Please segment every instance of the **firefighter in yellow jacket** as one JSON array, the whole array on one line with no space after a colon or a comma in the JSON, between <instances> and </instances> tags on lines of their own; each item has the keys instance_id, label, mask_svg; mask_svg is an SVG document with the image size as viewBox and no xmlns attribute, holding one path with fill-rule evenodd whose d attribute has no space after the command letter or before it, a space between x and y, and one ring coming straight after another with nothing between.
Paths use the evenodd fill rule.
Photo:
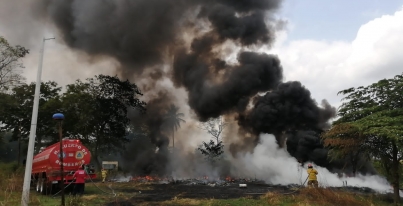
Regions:
<instances>
[{"instance_id":1,"label":"firefighter in yellow jacket","mask_svg":"<svg viewBox=\"0 0 403 206\"><path fill-rule=\"evenodd\" d=\"M318 172L313 168L312 164L308 164L308 171L307 169L308 177L308 187L311 188L314 186L316 189L318 186L317 176Z\"/></svg>"},{"instance_id":2,"label":"firefighter in yellow jacket","mask_svg":"<svg viewBox=\"0 0 403 206\"><path fill-rule=\"evenodd\" d=\"M104 183L107 175L107 170L106 170L103 168L102 167L101 174L102 178L102 182Z\"/></svg>"}]
</instances>

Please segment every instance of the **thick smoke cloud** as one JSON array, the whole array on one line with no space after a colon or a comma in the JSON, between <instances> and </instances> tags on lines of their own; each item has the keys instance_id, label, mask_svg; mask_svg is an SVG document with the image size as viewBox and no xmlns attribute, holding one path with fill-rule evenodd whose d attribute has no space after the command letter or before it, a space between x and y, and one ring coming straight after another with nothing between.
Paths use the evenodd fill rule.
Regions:
<instances>
[{"instance_id":1,"label":"thick smoke cloud","mask_svg":"<svg viewBox=\"0 0 403 206\"><path fill-rule=\"evenodd\" d=\"M120 65L116 70L122 77L132 79L147 79L146 85L141 85L148 91L152 90L158 81L169 77L177 88L185 88L188 94L188 103L198 119L202 121L223 115L236 116L240 127L240 133L245 135L244 141L230 146L233 153L252 149L259 143L259 133L273 133L281 147L288 136L287 149L294 157L317 162L326 162L326 155L316 134L328 127L328 121L335 116L335 110L325 100L320 108L311 97L309 91L298 82L282 83L283 77L280 61L277 56L249 51L257 46L272 44L279 24L283 23L275 18L274 14L280 7L282 0L112 0L74 0L70 1L42 0L33 4L36 18L50 20L61 34L64 42L71 47L94 57L110 56L119 61ZM168 160L167 147L169 140L163 127L163 116L168 106L173 103L172 91L160 89L161 95L149 98L146 115L140 117L136 113L131 116L135 124L145 124L149 130L150 142L159 149L156 153L149 149L142 151L137 147L137 159L133 164L142 171L159 173L163 172ZM231 53L240 49L235 63L227 60L223 52L224 45L230 44ZM265 96L257 96L265 92ZM173 58L174 62L166 61ZM167 63L170 68L165 70Z\"/></svg>"},{"instance_id":2,"label":"thick smoke cloud","mask_svg":"<svg viewBox=\"0 0 403 206\"><path fill-rule=\"evenodd\" d=\"M146 107L147 111L144 115L137 111L132 111L132 114L130 115L132 124L136 127L141 127L141 133L134 136L131 144L126 147L127 151L123 155L125 162L131 169L131 171L137 174L157 174L159 175L164 174L168 160L168 151L169 139L166 134L167 128L164 127L165 101L169 101L172 97L166 93L160 92L157 96L148 102ZM150 141L146 141L148 137Z\"/></svg>"},{"instance_id":3,"label":"thick smoke cloud","mask_svg":"<svg viewBox=\"0 0 403 206\"><path fill-rule=\"evenodd\" d=\"M330 126L328 123L329 119L336 115L336 109L328 105L328 103L324 101L324 108L319 107L315 101L311 97L309 90L302 86L300 82L288 82L279 84L275 90L268 92L263 96L255 97L253 109L242 119L241 124L248 128L250 128L253 133L258 133L262 132L267 133L276 133L291 130L320 129L323 130Z\"/></svg>"},{"instance_id":4,"label":"thick smoke cloud","mask_svg":"<svg viewBox=\"0 0 403 206\"><path fill-rule=\"evenodd\" d=\"M355 175L353 169L352 158L357 158L357 167L359 173L372 175L377 174L376 170L368 160L363 156L354 157L347 155L342 159L334 159L331 161L329 161L328 156L329 150L323 146L322 140L318 131L290 131L286 133L287 137L287 151L294 157L302 164L308 161L311 161L320 166L326 168L331 171L339 173L345 173L349 175Z\"/></svg>"},{"instance_id":5,"label":"thick smoke cloud","mask_svg":"<svg viewBox=\"0 0 403 206\"><path fill-rule=\"evenodd\" d=\"M287 133L287 151L293 156L300 162L305 162L310 160L314 162L318 165L324 167L328 166L329 161L327 160L328 150L324 148L320 138L318 138L319 134L314 131L296 131Z\"/></svg>"},{"instance_id":6,"label":"thick smoke cloud","mask_svg":"<svg viewBox=\"0 0 403 206\"><path fill-rule=\"evenodd\" d=\"M181 27L183 18L187 12L193 10L197 2L184 0L120 0L114 1L102 0L104 1L94 0L83 1L77 0L69 1L47 0L42 0L42 5L35 2L35 6L41 7L36 15L48 14L42 18L50 18L61 33L65 43L71 47L85 52L91 55L106 55L114 57L122 64L122 73L140 73L146 68L162 64L164 52L178 40L178 34L181 34Z\"/></svg>"},{"instance_id":7,"label":"thick smoke cloud","mask_svg":"<svg viewBox=\"0 0 403 206\"><path fill-rule=\"evenodd\" d=\"M245 110L250 98L260 92L266 91L276 86L282 80L282 68L279 61L275 56L264 54L259 54L251 52L244 52L240 53L238 59L239 65L232 67L229 66L225 69L228 70L223 77L226 81L220 84L214 85L208 84L206 80L209 78L209 65L200 58L203 56L195 52L190 54L181 54L179 58L175 61L174 69L175 79L175 83L186 87L189 92L189 104L196 112L200 119L205 120L212 117L217 117L223 114L233 111L241 112Z\"/></svg>"},{"instance_id":8,"label":"thick smoke cloud","mask_svg":"<svg viewBox=\"0 0 403 206\"><path fill-rule=\"evenodd\" d=\"M278 8L281 0L269 1L265 0L241 1L232 1L224 0L220 1L206 0L130 0L107 1L91 0L83 1L77 0L69 1L43 0L34 4L35 16L44 19L50 18L61 33L65 43L73 48L86 52L91 55L108 55L116 58L122 65L122 72L126 74L135 73L141 73L144 69L163 64L164 56L167 50L172 49L183 41L183 32L196 23L187 19L199 11L198 20L208 18L215 29L214 33L218 33L223 38L239 39L243 42L254 43L259 40L266 42L270 39L273 32L268 30L264 22L264 11ZM236 12L250 13L256 9L260 12L236 18Z\"/></svg>"},{"instance_id":9,"label":"thick smoke cloud","mask_svg":"<svg viewBox=\"0 0 403 206\"><path fill-rule=\"evenodd\" d=\"M277 23L272 14L280 7L280 0L239 0L235 1L223 0L132 0L104 1L93 0L83 1L76 0L70 1L42 0L40 4L35 4L35 15L45 19L50 18L61 34L65 43L71 47L95 56L109 55L115 58L122 64L118 71L121 75L128 75L133 74L140 75L146 70L160 71L167 55L175 55L174 82L179 87L183 86L189 91L189 104L196 112L200 119L204 120L210 117L216 117L229 111L236 109L244 110L249 98L257 93L270 89L280 82L282 78L282 71L279 60L273 56L248 52L239 53L239 65L228 66L213 50L219 48L226 40L231 40L240 47L261 44L269 44L273 42L275 31L273 24ZM218 85L211 83L217 71L223 71L222 82ZM190 49L186 45L186 38L192 38ZM212 25L209 29L203 28L203 24ZM204 109L212 104L212 111ZM157 77L149 81L158 81ZM218 90L221 94L212 94ZM199 78L197 82L193 80ZM268 18L271 22L267 23Z\"/></svg>"},{"instance_id":10,"label":"thick smoke cloud","mask_svg":"<svg viewBox=\"0 0 403 206\"><path fill-rule=\"evenodd\" d=\"M310 92L299 82L289 82L285 83L280 83L275 90L268 92L264 96L259 96L254 99L254 107L245 115L241 115L240 120L240 124L248 131L256 136L256 139L261 132L275 134L278 143L282 148L286 142L288 152L301 162L312 161L321 166L328 166L328 150L324 148L319 136L321 132L330 127L329 120L336 116L336 109L330 106L326 101L322 101L322 107L319 107L315 100L311 98Z\"/></svg>"}]
</instances>

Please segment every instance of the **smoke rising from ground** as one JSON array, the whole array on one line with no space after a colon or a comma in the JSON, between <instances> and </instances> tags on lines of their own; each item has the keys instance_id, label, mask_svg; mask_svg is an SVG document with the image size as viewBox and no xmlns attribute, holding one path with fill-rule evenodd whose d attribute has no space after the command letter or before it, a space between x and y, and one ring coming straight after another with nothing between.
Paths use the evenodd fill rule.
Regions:
<instances>
[{"instance_id":1,"label":"smoke rising from ground","mask_svg":"<svg viewBox=\"0 0 403 206\"><path fill-rule=\"evenodd\" d=\"M306 169L307 171L307 166L301 167L299 162L291 156L283 149L276 146L274 136L265 134L260 137L262 141L255 148L251 153L241 154L238 156L237 161L233 163L234 167L230 172L244 172L239 174L241 176L245 176L254 177L256 174L256 178L264 180L269 183L286 185L289 184L302 184L305 180L307 176ZM343 186L342 181L347 181L347 184L351 186L364 187L368 187L380 192L388 192L392 191L392 186L388 183L386 179L376 175L366 176L358 175L355 177L339 177L325 168L314 165L314 167L318 172L318 179L319 185L323 187L338 186L338 187Z\"/></svg>"},{"instance_id":2,"label":"smoke rising from ground","mask_svg":"<svg viewBox=\"0 0 403 206\"><path fill-rule=\"evenodd\" d=\"M284 185L295 184L300 185L304 183L307 177L307 165L303 166L283 148L279 148L273 135L264 134L259 136L261 140L252 151L232 156L227 152L222 161L217 164L211 164L203 160L203 156L197 153L181 153L183 152L169 154L171 160L175 159L178 161L170 161L167 166L171 172L170 175L175 180L194 178L199 178L206 175L210 181L222 180L225 176L262 180L269 184L275 184ZM362 187L367 187L382 193L391 192L393 188L386 179L377 175L368 175L364 176L359 174L354 177L349 177L345 175L338 176L338 174L330 172L328 169L314 164L314 168L318 171L318 182L321 187L339 187L343 186L343 181L347 181L347 186Z\"/></svg>"},{"instance_id":3,"label":"smoke rising from ground","mask_svg":"<svg viewBox=\"0 0 403 206\"><path fill-rule=\"evenodd\" d=\"M135 125L145 125L148 129L148 135L154 148L138 148L134 145L127 146L137 153L132 162L135 173L152 173L161 174L168 170L172 172L179 160L168 156L169 135L168 130L163 127L165 111L172 104L181 104L184 100L191 109L190 113L195 115L195 119L203 121L220 116L235 117L239 124L238 138L227 137L228 150L235 156L242 152L250 152L263 140L258 136L262 133L271 133L275 135L279 146L286 147L292 155L305 161L311 160L318 163L326 161L327 152L323 152L319 141L310 141L314 135L299 135L298 131L311 131L320 132L329 126L328 121L335 116L335 109L323 100L321 108L311 97L309 91L298 82L283 82L283 70L278 56L253 52L253 48L270 45L274 42L276 30L285 23L275 17L275 13L280 7L282 0L129 0L103 1L95 0L79 1L42 0L34 3L32 12L37 19L49 20L60 33L65 44L96 59L106 56L116 59L121 64L114 68L121 77L139 82L148 104L146 114L140 116L134 112L130 116ZM175 98L177 89L185 89L188 95L179 100ZM166 80L168 77L176 88L167 88L158 83ZM198 159L188 154L187 163ZM227 58L231 55L235 55L237 60ZM173 171L180 175L188 172ZM158 90L154 96L149 94ZM186 137L190 143L192 137Z\"/></svg>"}]
</instances>

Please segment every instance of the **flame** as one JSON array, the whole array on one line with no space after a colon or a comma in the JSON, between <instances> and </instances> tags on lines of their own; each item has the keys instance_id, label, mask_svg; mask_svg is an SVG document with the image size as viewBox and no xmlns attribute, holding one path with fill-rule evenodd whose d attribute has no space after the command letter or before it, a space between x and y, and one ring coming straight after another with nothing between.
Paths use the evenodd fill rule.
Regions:
<instances>
[{"instance_id":1,"label":"flame","mask_svg":"<svg viewBox=\"0 0 403 206\"><path fill-rule=\"evenodd\" d=\"M228 182L234 182L235 180L236 179L230 176L228 176L224 179Z\"/></svg>"},{"instance_id":2,"label":"flame","mask_svg":"<svg viewBox=\"0 0 403 206\"><path fill-rule=\"evenodd\" d=\"M163 181L167 181L170 179L165 177L161 177L155 176L147 175L145 176L140 176L132 177L130 181L147 182Z\"/></svg>"}]
</instances>

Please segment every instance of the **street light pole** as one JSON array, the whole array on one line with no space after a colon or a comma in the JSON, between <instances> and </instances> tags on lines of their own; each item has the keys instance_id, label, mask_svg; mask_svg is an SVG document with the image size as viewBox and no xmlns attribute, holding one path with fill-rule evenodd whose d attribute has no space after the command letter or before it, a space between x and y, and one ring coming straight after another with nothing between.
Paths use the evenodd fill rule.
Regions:
<instances>
[{"instance_id":1,"label":"street light pole","mask_svg":"<svg viewBox=\"0 0 403 206\"><path fill-rule=\"evenodd\" d=\"M31 179L32 165L33 156L34 148L36 133L37 121L39 101L40 90L41 80L42 68L44 52L44 45L46 40L56 39L54 38L43 38L43 39L40 51L40 56L36 82L35 89L34 102L32 115L30 132L28 148L26 161L25 170L23 189L21 203L22 206L28 206L29 202L29 196Z\"/></svg>"},{"instance_id":2,"label":"street light pole","mask_svg":"<svg viewBox=\"0 0 403 206\"><path fill-rule=\"evenodd\" d=\"M64 156L62 138L62 123L64 119L64 115L61 113L57 113L53 115L53 119L57 121L58 121L58 127L60 144L59 157L60 163L61 183L60 183L62 199L61 197L61 206L65 206L65 202L64 185L64 169L63 160Z\"/></svg>"}]
</instances>

